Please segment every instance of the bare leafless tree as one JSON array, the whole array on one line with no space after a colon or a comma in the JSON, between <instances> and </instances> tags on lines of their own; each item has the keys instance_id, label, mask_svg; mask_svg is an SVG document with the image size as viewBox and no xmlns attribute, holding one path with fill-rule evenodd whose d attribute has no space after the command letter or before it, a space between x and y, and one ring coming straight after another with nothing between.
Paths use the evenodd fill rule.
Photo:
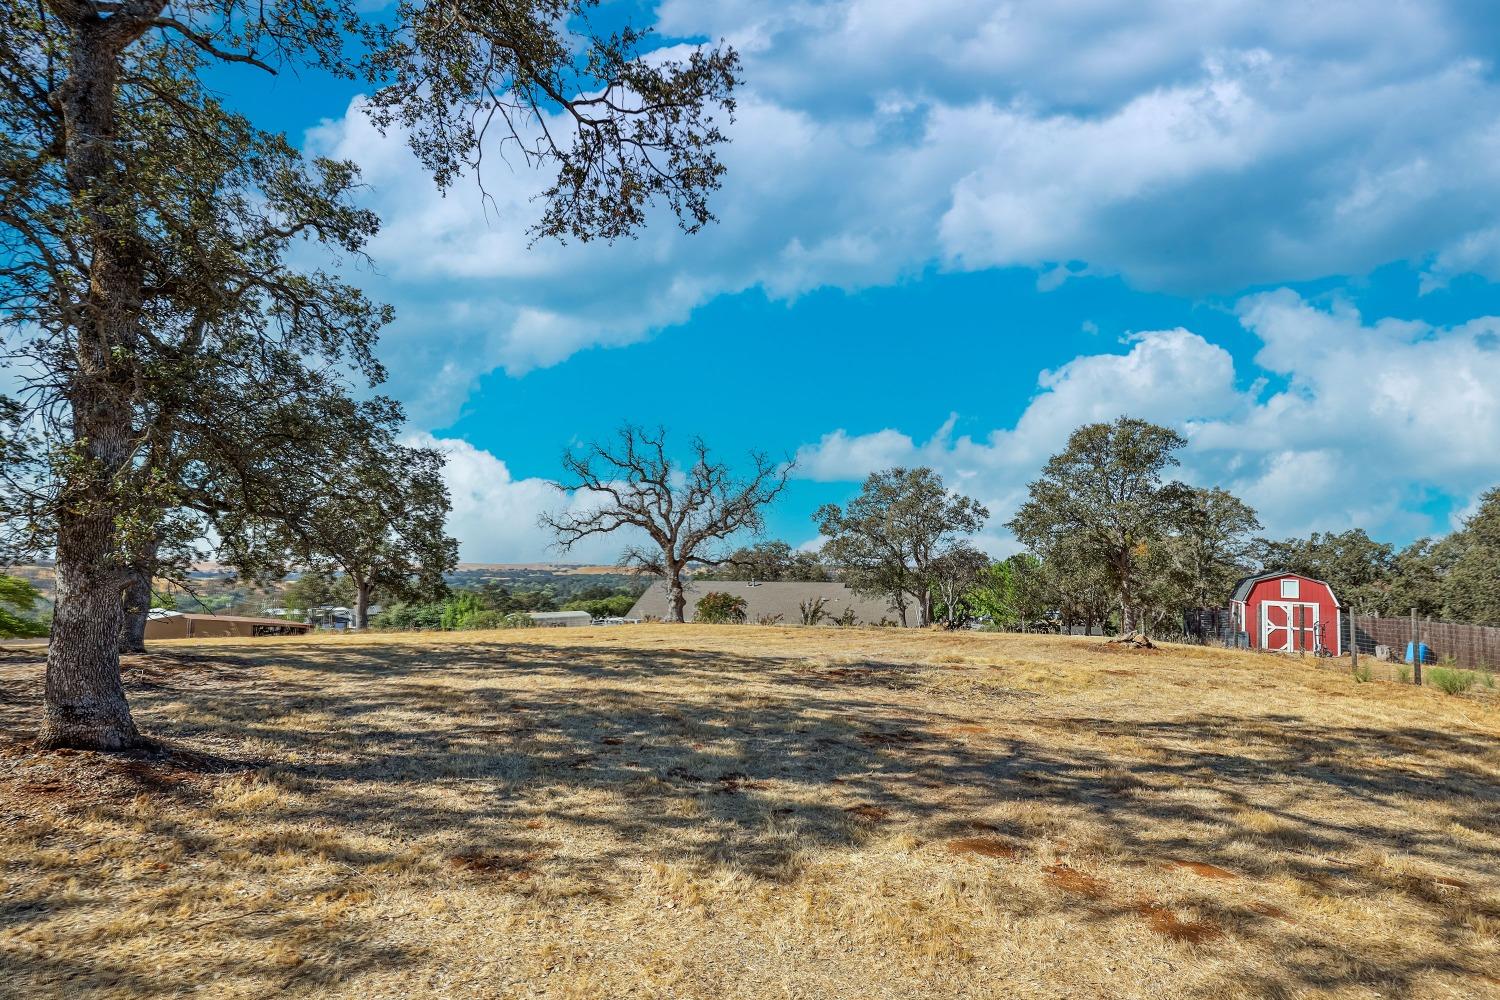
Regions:
<instances>
[{"instance_id":1,"label":"bare leafless tree","mask_svg":"<svg viewBox=\"0 0 1500 1000\"><path fill-rule=\"evenodd\" d=\"M711 553L711 546L739 532L760 533L763 529L762 509L784 489L794 462L774 462L763 452L751 452L752 468L748 476L739 479L726 464L710 460L708 448L700 438L691 441L692 463L682 468L667 456L665 429L650 431L628 424L621 427L613 441L591 443L581 450L566 453L562 462L570 480L559 484L561 490L574 493L583 504L582 509L543 514L539 524L553 533L564 552L585 539L632 527L650 538L650 546L633 545L622 555L622 562L665 579L669 595L668 621L683 622L686 600L682 576L689 567L721 565L730 557Z\"/></svg>"}]
</instances>

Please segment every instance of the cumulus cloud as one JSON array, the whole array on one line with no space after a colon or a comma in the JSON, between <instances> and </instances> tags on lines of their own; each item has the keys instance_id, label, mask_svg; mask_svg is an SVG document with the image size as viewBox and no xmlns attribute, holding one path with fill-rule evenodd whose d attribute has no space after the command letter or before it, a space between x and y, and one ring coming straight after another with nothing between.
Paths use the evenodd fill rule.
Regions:
<instances>
[{"instance_id":1,"label":"cumulus cloud","mask_svg":"<svg viewBox=\"0 0 1500 1000\"><path fill-rule=\"evenodd\" d=\"M437 448L445 455L444 477L453 507L448 522L449 532L460 541L460 559L467 562L522 562L550 559L582 563L613 564L628 545L639 540L626 531L585 541L567 553L547 548L546 537L536 522L542 513L563 510L583 510L589 498L561 492L552 481L542 478L515 479L502 459L461 439L439 439L428 433L408 435L406 445Z\"/></svg>"},{"instance_id":2,"label":"cumulus cloud","mask_svg":"<svg viewBox=\"0 0 1500 1000\"><path fill-rule=\"evenodd\" d=\"M1500 88L1480 54L1495 32L1482 7L1471 4L1395 4L1374 17L1356 0L1275 9L1231 0L1191 4L1103 0L1085 5L845 0L727 0L713 4L667 0L657 12L665 36L727 38L745 51L747 81L725 155L729 173L714 205L721 221L696 237L683 237L667 219L656 219L639 239L608 247L527 243L544 177L491 155L485 178L488 202L467 182L440 196L396 136L379 137L355 105L308 136L311 149L360 161L387 228L374 245L380 293L401 309L383 349L418 420L432 427L451 417L478 375L499 368L518 375L593 347L634 343L718 296L755 288L785 300L822 287L856 289L893 282L930 268L1036 267L1046 288L1066 277L1069 262L1152 289L1230 295L1252 286L1363 272L1394 259L1426 262L1431 286L1470 271L1499 276Z\"/></svg>"},{"instance_id":3,"label":"cumulus cloud","mask_svg":"<svg viewBox=\"0 0 1500 1000\"><path fill-rule=\"evenodd\" d=\"M952 436L953 419L924 443L892 428L861 436L834 430L799 453L799 471L810 479L853 480L885 466L925 464L936 468L957 488L988 503L997 524L1011 517L1046 457L1062 448L1070 431L1080 424L1130 414L1177 427L1189 438L1181 474L1191 482L1228 487L1257 508L1271 533L1301 533L1359 526L1398 538L1450 528L1414 512L1421 500L1438 494L1459 507L1496 481L1500 429L1500 317L1487 317L1449 328L1389 319L1368 322L1346 303L1311 304L1291 291L1283 290L1245 298L1238 304L1241 321L1262 343L1255 361L1281 384L1273 390L1264 379L1245 384L1226 351L1183 329L1134 334L1126 352L1081 357L1039 379L1039 390L1013 428L997 429L981 440ZM1014 545L1000 530L986 541L1001 553Z\"/></svg>"}]
</instances>

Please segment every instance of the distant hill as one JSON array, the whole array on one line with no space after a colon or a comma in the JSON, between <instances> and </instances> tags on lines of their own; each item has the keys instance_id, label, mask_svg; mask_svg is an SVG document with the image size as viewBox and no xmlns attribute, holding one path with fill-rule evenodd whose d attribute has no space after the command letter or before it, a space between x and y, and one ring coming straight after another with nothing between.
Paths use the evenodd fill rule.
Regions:
<instances>
[{"instance_id":1,"label":"distant hill","mask_svg":"<svg viewBox=\"0 0 1500 1000\"><path fill-rule=\"evenodd\" d=\"M502 563L498 564L462 562L458 564L456 571L460 573L471 572L493 572L501 575L517 573L546 573L556 575L632 575L631 570L615 565L600 565L553 563Z\"/></svg>"}]
</instances>

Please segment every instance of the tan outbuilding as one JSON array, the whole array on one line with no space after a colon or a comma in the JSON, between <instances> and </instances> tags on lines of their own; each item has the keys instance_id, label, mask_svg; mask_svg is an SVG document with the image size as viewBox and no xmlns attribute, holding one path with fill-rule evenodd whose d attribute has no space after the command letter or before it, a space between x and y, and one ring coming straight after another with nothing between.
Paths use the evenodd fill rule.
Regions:
<instances>
[{"instance_id":1,"label":"tan outbuilding","mask_svg":"<svg viewBox=\"0 0 1500 1000\"><path fill-rule=\"evenodd\" d=\"M183 638L252 637L305 634L313 628L309 624L272 618L182 613L155 614L147 621L145 635L146 640Z\"/></svg>"}]
</instances>

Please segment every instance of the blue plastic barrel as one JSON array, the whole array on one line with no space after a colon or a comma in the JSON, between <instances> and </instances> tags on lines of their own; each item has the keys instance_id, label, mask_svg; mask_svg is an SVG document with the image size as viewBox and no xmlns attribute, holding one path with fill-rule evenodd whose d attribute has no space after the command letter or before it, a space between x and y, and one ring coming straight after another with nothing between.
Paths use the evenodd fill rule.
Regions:
<instances>
[{"instance_id":1,"label":"blue plastic barrel","mask_svg":"<svg viewBox=\"0 0 1500 1000\"><path fill-rule=\"evenodd\" d=\"M1416 651L1419 660L1414 660L1413 655L1413 644L1409 642L1406 647L1405 662L1410 663L1418 662L1425 663L1433 662L1432 654L1427 644L1423 643L1417 644Z\"/></svg>"}]
</instances>

